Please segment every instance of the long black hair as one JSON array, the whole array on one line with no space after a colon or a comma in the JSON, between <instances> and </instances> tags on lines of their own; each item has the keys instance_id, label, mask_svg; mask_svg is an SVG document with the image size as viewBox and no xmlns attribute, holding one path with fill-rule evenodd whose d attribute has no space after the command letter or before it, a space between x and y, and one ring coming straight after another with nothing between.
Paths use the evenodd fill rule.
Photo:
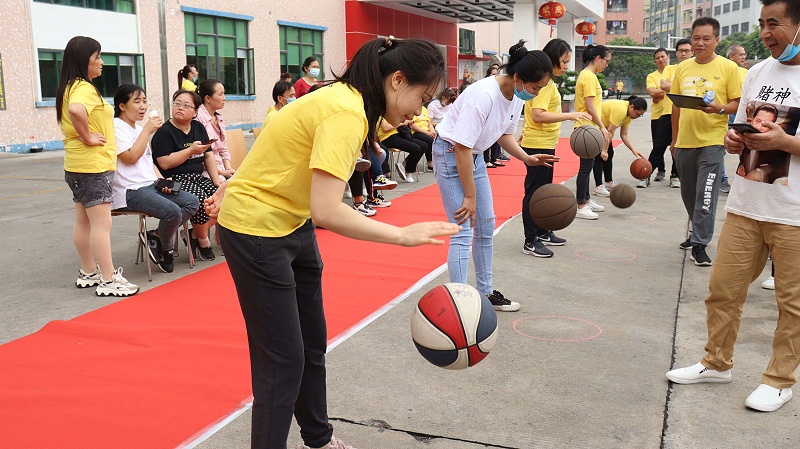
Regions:
<instances>
[{"instance_id":1,"label":"long black hair","mask_svg":"<svg viewBox=\"0 0 800 449\"><path fill-rule=\"evenodd\" d=\"M384 87L385 79L400 70L411 85L423 85L444 84L447 80L445 61L440 50L435 44L423 39L396 39L390 37L370 40L361 47L353 57L350 64L342 75L334 75L336 80L347 84L362 94L368 125L367 145L369 149L374 144L377 124L387 108Z\"/></svg>"},{"instance_id":2,"label":"long black hair","mask_svg":"<svg viewBox=\"0 0 800 449\"><path fill-rule=\"evenodd\" d=\"M583 52L582 57L584 64L587 64L594 60L598 57L604 58L612 53L609 48L603 45L599 45L591 44L586 46Z\"/></svg>"},{"instance_id":3,"label":"long black hair","mask_svg":"<svg viewBox=\"0 0 800 449\"><path fill-rule=\"evenodd\" d=\"M117 90L114 96L114 117L119 117L122 112L120 105L125 104L133 98L138 98L141 96L146 95L144 91L140 86L133 84L122 84Z\"/></svg>"},{"instance_id":4,"label":"long black hair","mask_svg":"<svg viewBox=\"0 0 800 449\"><path fill-rule=\"evenodd\" d=\"M544 47L542 51L548 56L554 68L555 67L560 67L561 63L561 58L567 53L571 53L572 51L571 47L565 40L558 38L553 38Z\"/></svg>"},{"instance_id":5,"label":"long black hair","mask_svg":"<svg viewBox=\"0 0 800 449\"><path fill-rule=\"evenodd\" d=\"M524 45L525 41L521 40L509 49L510 57L508 63L500 68L504 68L507 74L512 76L516 74L523 82L534 82L539 81L546 77L551 77L553 73L553 65L547 55L542 51L538 50L528 51Z\"/></svg>"},{"instance_id":6,"label":"long black hair","mask_svg":"<svg viewBox=\"0 0 800 449\"><path fill-rule=\"evenodd\" d=\"M83 80L91 82L88 72L88 68L92 55L101 51L101 46L99 42L92 38L83 36L74 36L67 44L64 51L59 85L56 94L56 104L57 122L60 123L62 118L62 110L65 94L72 86L76 81ZM102 95L95 85L98 96L102 99Z\"/></svg>"},{"instance_id":7,"label":"long black hair","mask_svg":"<svg viewBox=\"0 0 800 449\"><path fill-rule=\"evenodd\" d=\"M644 98L638 97L636 95L632 95L625 100L631 105L633 105L635 110L646 111L648 107L647 101Z\"/></svg>"},{"instance_id":8,"label":"long black hair","mask_svg":"<svg viewBox=\"0 0 800 449\"><path fill-rule=\"evenodd\" d=\"M222 84L221 80L211 79L207 79L202 81L198 87L198 92L204 104L206 96L213 96L215 92L215 88L217 84Z\"/></svg>"}]
</instances>

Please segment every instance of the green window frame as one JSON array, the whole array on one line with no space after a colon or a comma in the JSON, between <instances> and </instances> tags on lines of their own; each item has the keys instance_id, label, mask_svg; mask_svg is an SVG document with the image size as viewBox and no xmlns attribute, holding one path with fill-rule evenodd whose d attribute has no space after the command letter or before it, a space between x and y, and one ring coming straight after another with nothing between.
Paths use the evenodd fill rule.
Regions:
<instances>
[{"instance_id":1,"label":"green window frame","mask_svg":"<svg viewBox=\"0 0 800 449\"><path fill-rule=\"evenodd\" d=\"M32 0L35 2L59 5L81 7L89 9L93 9L124 13L134 14L134 0Z\"/></svg>"},{"instance_id":2,"label":"green window frame","mask_svg":"<svg viewBox=\"0 0 800 449\"><path fill-rule=\"evenodd\" d=\"M459 54L475 54L475 31L461 28L459 28Z\"/></svg>"},{"instance_id":3,"label":"green window frame","mask_svg":"<svg viewBox=\"0 0 800 449\"><path fill-rule=\"evenodd\" d=\"M226 95L255 95L254 49L249 46L248 21L227 17L190 13L184 12L187 64L193 65L197 68L200 79L218 79L224 84Z\"/></svg>"},{"instance_id":4,"label":"green window frame","mask_svg":"<svg viewBox=\"0 0 800 449\"><path fill-rule=\"evenodd\" d=\"M306 74L302 71L303 62L307 57L312 56L316 58L320 65L320 73L319 80L325 80L324 67L323 30L312 29L285 25L279 25L280 57L280 66L281 72L287 72L293 75L293 79L298 79Z\"/></svg>"},{"instance_id":5,"label":"green window frame","mask_svg":"<svg viewBox=\"0 0 800 449\"><path fill-rule=\"evenodd\" d=\"M100 53L104 63L102 75L91 81L98 89L103 97L112 99L119 86L123 84L136 84L146 90L144 68L144 56L140 54L128 54ZM55 100L61 73L63 50L39 49L38 54L39 71L42 100Z\"/></svg>"}]
</instances>

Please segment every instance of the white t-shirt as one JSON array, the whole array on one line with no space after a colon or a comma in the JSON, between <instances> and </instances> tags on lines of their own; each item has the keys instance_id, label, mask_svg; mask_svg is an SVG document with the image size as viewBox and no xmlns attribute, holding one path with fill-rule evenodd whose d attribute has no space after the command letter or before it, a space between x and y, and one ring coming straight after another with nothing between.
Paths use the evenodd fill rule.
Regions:
<instances>
[{"instance_id":1,"label":"white t-shirt","mask_svg":"<svg viewBox=\"0 0 800 449\"><path fill-rule=\"evenodd\" d=\"M726 211L760 221L800 226L800 158L780 150L755 152L746 149L741 155L736 177L726 204ZM735 121L752 123L757 129L762 119L778 124L790 135L798 136L798 125L800 121L800 66L783 65L772 57L750 69L744 82L740 104Z\"/></svg>"},{"instance_id":2,"label":"white t-shirt","mask_svg":"<svg viewBox=\"0 0 800 449\"><path fill-rule=\"evenodd\" d=\"M112 191L112 210L127 207L126 194L127 189L134 190L151 185L156 181L157 177L154 169L151 149L148 143L143 155L132 165L124 163L121 159L117 157L117 164ZM138 125L132 127L117 116L114 120L116 138L117 154L129 150L138 138L144 128Z\"/></svg>"},{"instance_id":3,"label":"white t-shirt","mask_svg":"<svg viewBox=\"0 0 800 449\"><path fill-rule=\"evenodd\" d=\"M443 119L446 113L453 104L444 105L437 99L433 99L429 104L427 108L428 110L428 114L432 122L435 126L439 124Z\"/></svg>"},{"instance_id":4,"label":"white t-shirt","mask_svg":"<svg viewBox=\"0 0 800 449\"><path fill-rule=\"evenodd\" d=\"M486 77L468 87L454 102L440 124L436 128L438 133L441 138L453 144L457 143L472 149L472 154L478 154L491 147L503 134L514 134L525 102L514 95L511 100L506 99L500 89L497 77Z\"/></svg>"}]
</instances>

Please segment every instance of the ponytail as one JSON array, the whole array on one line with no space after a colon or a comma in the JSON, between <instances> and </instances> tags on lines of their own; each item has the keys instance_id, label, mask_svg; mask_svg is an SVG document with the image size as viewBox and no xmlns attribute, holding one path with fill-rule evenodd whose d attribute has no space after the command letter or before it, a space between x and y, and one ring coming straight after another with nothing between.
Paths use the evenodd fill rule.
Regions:
<instances>
[{"instance_id":1,"label":"ponytail","mask_svg":"<svg viewBox=\"0 0 800 449\"><path fill-rule=\"evenodd\" d=\"M180 69L177 74L178 88L180 89L181 86L184 79L188 79L188 77L191 71L192 67L195 67L192 65L187 65Z\"/></svg>"},{"instance_id":2,"label":"ponytail","mask_svg":"<svg viewBox=\"0 0 800 449\"><path fill-rule=\"evenodd\" d=\"M598 57L604 58L611 53L607 46L591 44L586 46L583 52L582 57L584 64L588 64L593 61Z\"/></svg>"},{"instance_id":3,"label":"ponytail","mask_svg":"<svg viewBox=\"0 0 800 449\"><path fill-rule=\"evenodd\" d=\"M636 95L632 95L625 100L636 109L634 110L646 111L648 107L647 102L644 98L638 97Z\"/></svg>"},{"instance_id":4,"label":"ponytail","mask_svg":"<svg viewBox=\"0 0 800 449\"><path fill-rule=\"evenodd\" d=\"M548 56L542 51L538 50L528 51L524 45L525 41L521 40L509 49L510 57L508 63L500 68L504 68L507 74L512 76L516 74L523 82L535 82L540 80L553 74L553 65Z\"/></svg>"}]
</instances>

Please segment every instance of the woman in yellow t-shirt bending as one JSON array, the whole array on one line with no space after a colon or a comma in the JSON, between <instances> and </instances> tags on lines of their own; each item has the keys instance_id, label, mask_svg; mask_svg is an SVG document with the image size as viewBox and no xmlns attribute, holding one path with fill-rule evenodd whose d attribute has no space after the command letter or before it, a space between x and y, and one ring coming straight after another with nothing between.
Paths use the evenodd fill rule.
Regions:
<instances>
[{"instance_id":1,"label":"woman in yellow t-shirt bending","mask_svg":"<svg viewBox=\"0 0 800 449\"><path fill-rule=\"evenodd\" d=\"M312 448L326 446L350 448L335 439L327 417L325 369L326 329L321 287L322 263L315 237L314 225L351 238L407 246L444 243L435 237L456 234L458 225L441 222L417 223L402 228L368 219L342 202L344 188L365 145L374 145L377 124L382 117L394 126L419 114L422 104L435 96L446 77L445 63L437 46L421 39L396 40L391 38L368 41L356 54L336 83L299 99L269 121L269 138L258 139L233 178L205 202L209 215L219 217L220 239L236 288L248 332L254 402L252 416L252 448L285 447L293 414L298 422L305 445Z\"/></svg>"},{"instance_id":2,"label":"woman in yellow t-shirt bending","mask_svg":"<svg viewBox=\"0 0 800 449\"><path fill-rule=\"evenodd\" d=\"M647 111L647 100L633 95L624 100L609 100L603 103L601 120L613 138L616 130L620 129L620 136L626 146L637 158L644 157L641 152L635 149L628 136L628 128L632 120L641 117ZM613 180L613 160L614 154L613 143L609 142L607 147L595 158L593 169L596 186L594 190L595 195L603 197L611 196L609 190L616 185ZM604 175L606 183L602 183Z\"/></svg>"},{"instance_id":3,"label":"woman in yellow t-shirt bending","mask_svg":"<svg viewBox=\"0 0 800 449\"><path fill-rule=\"evenodd\" d=\"M524 108L525 124L520 140L521 147L528 154L546 154L555 155L555 149L559 139L562 121L573 120L591 120L591 116L585 112L562 113L561 104L561 96L555 84L551 79L535 98L526 102ZM554 253L544 246L560 246L565 244L567 240L557 237L553 232L538 227L531 217L528 205L534 192L543 185L553 182L553 168L545 164L535 166L527 166L527 173L524 184L525 193L522 204L522 214L525 240L522 253L539 257L551 257ZM549 57L553 65L553 76L561 76L568 68L572 53L570 45L562 39L557 38L549 41L542 50Z\"/></svg>"},{"instance_id":4,"label":"woman in yellow t-shirt bending","mask_svg":"<svg viewBox=\"0 0 800 449\"><path fill-rule=\"evenodd\" d=\"M103 62L100 55L101 46L95 39L78 35L69 41L64 51L61 75L56 96L56 107L57 119L64 137L64 160L65 180L72 190L75 210L75 221L73 239L81 261L81 267L76 285L83 288L96 286L96 295L101 296L129 296L136 293L140 287L127 281L122 275L122 268L114 270L110 244L112 188L116 163L116 141L113 122L114 110L90 81L102 74Z\"/></svg>"},{"instance_id":5,"label":"woman in yellow t-shirt bending","mask_svg":"<svg viewBox=\"0 0 800 449\"><path fill-rule=\"evenodd\" d=\"M607 66L611 58L611 51L605 46L591 44L584 49L583 56L583 61L586 66L580 73L576 81L575 106L577 112L587 112L591 117L590 121L578 120L575 127L586 126L596 126L603 132L605 144L603 148L607 147L611 140L610 134L601 120L602 110L602 89L596 74L603 71ZM589 191L589 178L593 168L594 158L581 158L579 170L576 180L576 195L578 206L576 218L589 219L596 219L600 216L594 212L604 211L604 207L592 200Z\"/></svg>"}]
</instances>

